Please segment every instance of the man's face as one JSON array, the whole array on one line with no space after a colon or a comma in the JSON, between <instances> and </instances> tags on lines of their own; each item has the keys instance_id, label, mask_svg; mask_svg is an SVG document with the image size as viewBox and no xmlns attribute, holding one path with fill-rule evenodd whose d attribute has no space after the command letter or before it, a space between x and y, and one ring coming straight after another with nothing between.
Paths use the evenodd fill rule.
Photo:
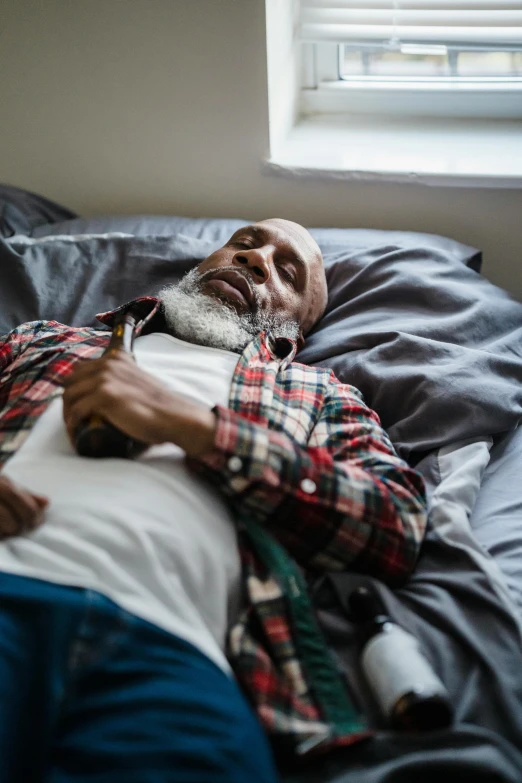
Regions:
<instances>
[{"instance_id":1,"label":"man's face","mask_svg":"<svg viewBox=\"0 0 522 783\"><path fill-rule=\"evenodd\" d=\"M327 298L326 283L320 250L309 233L300 225L282 219L272 219L239 229L223 247L212 254L197 267L189 271L178 284L168 286L160 292L167 327L174 336L193 343L240 353L257 334L268 329L275 335L295 339L300 350L304 342L304 337L323 313Z\"/></svg>"},{"instance_id":2,"label":"man's face","mask_svg":"<svg viewBox=\"0 0 522 783\"><path fill-rule=\"evenodd\" d=\"M224 246L209 256L197 268L202 293L220 300L239 314L261 314L275 316L282 321L295 321L299 326L298 347L302 347L304 336L321 316L326 302L326 288L320 250L311 236L302 226L282 219L272 219L239 229Z\"/></svg>"}]
</instances>

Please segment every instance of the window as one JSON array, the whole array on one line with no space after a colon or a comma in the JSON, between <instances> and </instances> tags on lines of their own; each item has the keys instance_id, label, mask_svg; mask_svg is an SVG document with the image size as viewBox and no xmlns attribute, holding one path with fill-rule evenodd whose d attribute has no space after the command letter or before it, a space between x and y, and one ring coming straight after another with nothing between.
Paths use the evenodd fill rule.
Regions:
<instances>
[{"instance_id":1,"label":"window","mask_svg":"<svg viewBox=\"0 0 522 783\"><path fill-rule=\"evenodd\" d=\"M464 79L468 78L481 79L522 78L522 51L488 51L451 49L444 45L424 45L404 44L394 49L389 49L370 47L365 48L343 45L339 45L339 74L341 79L349 80L355 77L366 78L381 78L399 80L422 79Z\"/></svg>"},{"instance_id":2,"label":"window","mask_svg":"<svg viewBox=\"0 0 522 783\"><path fill-rule=\"evenodd\" d=\"M522 118L522 0L302 0L300 10L300 37L303 42L304 89L302 97L303 112L333 112L346 111L448 116Z\"/></svg>"},{"instance_id":3,"label":"window","mask_svg":"<svg viewBox=\"0 0 522 783\"><path fill-rule=\"evenodd\" d=\"M290 176L459 187L522 188L522 0L266 0L270 152L264 163L270 173Z\"/></svg>"}]
</instances>

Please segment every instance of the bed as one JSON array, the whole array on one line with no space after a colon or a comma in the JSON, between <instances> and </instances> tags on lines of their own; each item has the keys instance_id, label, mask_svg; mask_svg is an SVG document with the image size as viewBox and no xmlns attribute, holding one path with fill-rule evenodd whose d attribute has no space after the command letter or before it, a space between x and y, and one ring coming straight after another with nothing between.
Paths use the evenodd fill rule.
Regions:
<instances>
[{"instance_id":1,"label":"bed","mask_svg":"<svg viewBox=\"0 0 522 783\"><path fill-rule=\"evenodd\" d=\"M480 276L481 252L449 238L409 232L311 228L323 252L329 289L328 310L297 358L303 362L331 367L342 380L358 387L369 405L377 411L399 454L424 474L429 496L428 531L417 569L408 583L394 592L378 581L350 573L324 575L310 585L317 614L350 691L375 733L372 740L324 759L307 760L301 768L281 771L284 783L387 783L475 781L522 782L522 428L518 426L522 415L522 304ZM251 220L142 216L83 218L35 194L3 185L0 189L0 335L27 320L52 319L74 325L98 325L93 315L171 283L224 242L234 230ZM358 665L359 631L350 614L347 597L355 586L371 581L393 618L418 638L424 652L449 691L455 712L455 725L442 731L420 734L392 732L382 722Z\"/></svg>"}]
</instances>

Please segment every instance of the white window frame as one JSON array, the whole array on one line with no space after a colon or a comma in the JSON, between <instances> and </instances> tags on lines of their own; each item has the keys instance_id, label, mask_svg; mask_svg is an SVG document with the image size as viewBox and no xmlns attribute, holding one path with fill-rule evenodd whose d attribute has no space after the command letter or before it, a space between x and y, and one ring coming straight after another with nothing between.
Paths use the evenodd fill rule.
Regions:
<instances>
[{"instance_id":1,"label":"white window frame","mask_svg":"<svg viewBox=\"0 0 522 783\"><path fill-rule=\"evenodd\" d=\"M522 79L514 77L464 78L390 78L368 77L347 79L340 76L340 45L335 43L303 43L302 48L302 86L299 107L302 115L342 113L417 116L518 119L522 118Z\"/></svg>"},{"instance_id":2,"label":"white window frame","mask_svg":"<svg viewBox=\"0 0 522 783\"><path fill-rule=\"evenodd\" d=\"M392 88L375 84L350 90L347 82L340 79L337 45L302 42L299 38L299 18L300 0L265 0L267 31L267 68L269 148L263 159L263 169L267 174L303 179L345 180L355 182L398 183L433 186L475 188L522 188L522 113L511 111L510 116L472 116L472 103L468 101L467 116L461 117L462 95L466 92L432 87L427 101L425 116L409 116L408 103L418 115L418 95L412 100L412 85ZM510 86L509 97L522 103L522 92L513 92ZM441 112L435 117L433 109L437 102ZM383 113L384 100L388 101L389 113ZM452 100L458 113L449 113ZM477 103L477 91L472 96Z\"/></svg>"}]
</instances>

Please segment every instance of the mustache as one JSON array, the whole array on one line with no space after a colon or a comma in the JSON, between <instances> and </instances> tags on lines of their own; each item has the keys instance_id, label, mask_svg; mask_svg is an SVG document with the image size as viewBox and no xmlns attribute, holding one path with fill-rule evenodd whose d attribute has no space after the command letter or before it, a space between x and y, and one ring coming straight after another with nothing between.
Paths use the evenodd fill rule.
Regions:
<instances>
[{"instance_id":1,"label":"mustache","mask_svg":"<svg viewBox=\"0 0 522 783\"><path fill-rule=\"evenodd\" d=\"M260 305L260 295L257 289L256 281L254 276L249 270L230 265L209 270L198 276L197 285L201 288L207 281L212 279L218 273L229 271L239 274L244 277L249 285L252 295L253 300L252 307L252 313L255 314L259 311Z\"/></svg>"},{"instance_id":2,"label":"mustache","mask_svg":"<svg viewBox=\"0 0 522 783\"><path fill-rule=\"evenodd\" d=\"M238 313L235 309L224 305L219 299L205 294L202 289L217 270L210 270L200 274L197 266L193 266L178 282L163 287L159 292L167 322L175 336L200 344L241 352L248 343L257 333L269 329L278 336L297 340L299 333L299 324L297 320L266 312L262 305L262 299L257 282L249 270L240 268L239 272L252 287L252 309L247 312ZM237 266L220 267L219 271L229 270L238 273ZM256 299L259 298L260 305L256 313Z\"/></svg>"}]
</instances>

